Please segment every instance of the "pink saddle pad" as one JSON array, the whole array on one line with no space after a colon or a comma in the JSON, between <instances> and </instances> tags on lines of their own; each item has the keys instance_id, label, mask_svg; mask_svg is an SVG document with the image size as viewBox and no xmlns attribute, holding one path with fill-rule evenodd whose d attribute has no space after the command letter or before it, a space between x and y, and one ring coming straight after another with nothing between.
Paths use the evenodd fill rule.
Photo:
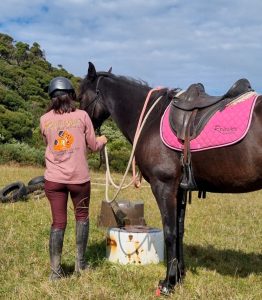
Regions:
<instances>
[{"instance_id":1,"label":"pink saddle pad","mask_svg":"<svg viewBox=\"0 0 262 300\"><path fill-rule=\"evenodd\" d=\"M190 147L191 151L201 151L234 144L235 143L244 138L249 129L256 100L258 96L256 93L252 92L242 96L231 103L223 111L219 111L215 113L201 132L196 138L190 141ZM171 128L169 122L170 105L169 104L162 117L160 127L160 133L163 143L170 148L175 150L182 151L183 149L183 145L180 140L176 137Z\"/></svg>"}]
</instances>

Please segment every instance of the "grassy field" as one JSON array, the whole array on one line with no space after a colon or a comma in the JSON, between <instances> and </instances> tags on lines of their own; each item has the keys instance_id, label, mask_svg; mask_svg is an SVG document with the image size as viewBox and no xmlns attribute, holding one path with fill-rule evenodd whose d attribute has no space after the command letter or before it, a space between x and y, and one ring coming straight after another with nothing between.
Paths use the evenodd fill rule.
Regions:
<instances>
[{"instance_id":1,"label":"grassy field","mask_svg":"<svg viewBox=\"0 0 262 300\"><path fill-rule=\"evenodd\" d=\"M52 283L48 279L49 269L48 242L50 223L50 214L49 205L45 197L37 200L32 197L27 200L14 203L0 204L0 299L132 299L156 299L155 292L159 279L163 279L165 274L165 265L124 266L108 262L105 257L105 229L96 227L96 220L99 213L101 202L104 198L104 186L95 184L92 187L91 214L91 229L87 256L91 266L90 271L80 277L73 275L75 249L74 244L74 219L71 202L68 211L68 224L64 242L63 265L69 275L65 279ZM187 270L187 275L183 285L178 287L170 299L262 299L262 191L248 194L230 195L207 194L207 200L199 200L194 193L193 204L188 206L187 210L185 240L185 254ZM131 188L121 193L119 199L135 200L140 199L144 201L145 209L145 218L149 226L161 227L160 216L154 199L148 187L143 187L139 190ZM27 183L32 178L43 174L43 169L30 167L8 166L0 166L0 188L18 180ZM92 173L93 183L104 183L104 173Z\"/></svg>"}]
</instances>

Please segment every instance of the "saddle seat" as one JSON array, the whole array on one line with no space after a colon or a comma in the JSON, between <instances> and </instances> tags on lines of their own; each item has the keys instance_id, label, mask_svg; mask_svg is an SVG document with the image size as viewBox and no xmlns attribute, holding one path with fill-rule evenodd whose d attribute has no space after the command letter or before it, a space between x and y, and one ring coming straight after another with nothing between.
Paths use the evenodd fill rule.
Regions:
<instances>
[{"instance_id":1,"label":"saddle seat","mask_svg":"<svg viewBox=\"0 0 262 300\"><path fill-rule=\"evenodd\" d=\"M169 120L171 128L177 137L183 141L187 138L190 140L198 136L213 114L219 110L223 110L226 106L229 103L238 97L245 93L253 91L249 81L246 79L240 79L232 85L230 89L222 96L211 96L206 93L203 84L199 83L190 85L188 89L177 97L175 95L171 102Z\"/></svg>"},{"instance_id":2,"label":"saddle seat","mask_svg":"<svg viewBox=\"0 0 262 300\"><path fill-rule=\"evenodd\" d=\"M188 89L177 98L174 98L173 105L183 110L192 110L196 108L202 108L210 106L215 104L225 98L229 99L233 99L243 94L252 90L250 83L247 79L240 79L234 83L228 91L228 92L221 96L211 96L206 93L203 84L199 83L190 85Z\"/></svg>"}]
</instances>

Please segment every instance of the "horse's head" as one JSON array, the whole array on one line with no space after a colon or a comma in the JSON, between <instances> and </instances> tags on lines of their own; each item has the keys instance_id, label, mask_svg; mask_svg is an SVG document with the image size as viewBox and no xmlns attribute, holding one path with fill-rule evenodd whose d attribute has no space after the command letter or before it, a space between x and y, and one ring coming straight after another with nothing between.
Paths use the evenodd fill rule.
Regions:
<instances>
[{"instance_id":1,"label":"horse's head","mask_svg":"<svg viewBox=\"0 0 262 300\"><path fill-rule=\"evenodd\" d=\"M110 115L104 100L105 95L103 93L100 89L100 83L103 77L110 77L111 69L107 72L101 72L97 73L94 65L90 61L87 75L83 80L80 85L79 97L80 103L80 108L86 111L89 115L93 123L95 129L99 128L102 124L104 120L108 118Z\"/></svg>"}]
</instances>

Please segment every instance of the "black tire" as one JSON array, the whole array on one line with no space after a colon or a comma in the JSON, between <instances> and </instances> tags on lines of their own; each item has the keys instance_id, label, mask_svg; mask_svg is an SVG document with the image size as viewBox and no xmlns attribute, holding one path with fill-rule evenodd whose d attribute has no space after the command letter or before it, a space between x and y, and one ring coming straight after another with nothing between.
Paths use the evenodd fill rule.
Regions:
<instances>
[{"instance_id":1,"label":"black tire","mask_svg":"<svg viewBox=\"0 0 262 300\"><path fill-rule=\"evenodd\" d=\"M0 192L0 202L4 203L9 202L15 202L26 197L27 191L25 186L24 183L20 182L15 182L11 184L10 184L3 188Z\"/></svg>"},{"instance_id":2,"label":"black tire","mask_svg":"<svg viewBox=\"0 0 262 300\"><path fill-rule=\"evenodd\" d=\"M44 183L45 181L44 176L38 176L33 178L28 182L27 191L28 194L39 190L44 190Z\"/></svg>"},{"instance_id":3,"label":"black tire","mask_svg":"<svg viewBox=\"0 0 262 300\"><path fill-rule=\"evenodd\" d=\"M44 183L45 181L44 176L38 176L33 178L28 182L28 186L31 185L45 184Z\"/></svg>"}]
</instances>

